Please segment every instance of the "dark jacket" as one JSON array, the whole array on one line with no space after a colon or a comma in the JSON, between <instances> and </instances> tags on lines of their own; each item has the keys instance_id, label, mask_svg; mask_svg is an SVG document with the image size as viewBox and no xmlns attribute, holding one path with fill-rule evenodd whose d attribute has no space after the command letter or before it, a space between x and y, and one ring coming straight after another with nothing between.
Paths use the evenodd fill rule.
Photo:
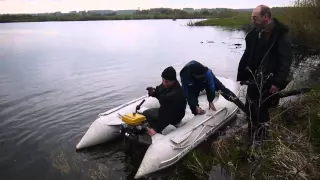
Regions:
<instances>
[{"instance_id":1,"label":"dark jacket","mask_svg":"<svg viewBox=\"0 0 320 180\"><path fill-rule=\"evenodd\" d=\"M186 105L187 104L186 100L184 96L183 90L181 86L177 80L172 88L165 88L162 84L156 87L155 94L152 96L155 97L159 100L160 106L159 110L159 114L157 122L157 127L156 131L161 132L164 128L170 124L174 125L178 123L182 120L185 115Z\"/></svg>"},{"instance_id":2,"label":"dark jacket","mask_svg":"<svg viewBox=\"0 0 320 180\"><path fill-rule=\"evenodd\" d=\"M270 85L274 85L282 90L289 83L288 79L290 71L290 67L292 63L292 57L291 42L289 39L288 34L289 30L288 27L278 21L277 19L273 18L274 26L270 33L263 33L261 37L262 37L263 41L259 41L258 37L259 33L256 29L252 29L247 35L245 39L246 43L246 48L244 53L239 63L237 77L237 81L253 81L252 75L248 69L252 70L256 79L261 80L260 77L264 78L264 83ZM257 75L261 72L263 72L263 76Z\"/></svg>"},{"instance_id":3,"label":"dark jacket","mask_svg":"<svg viewBox=\"0 0 320 180\"><path fill-rule=\"evenodd\" d=\"M190 95L199 94L199 92L205 89L206 91L208 101L211 102L214 100L215 96L215 92L216 88L215 83L215 78L211 70L200 63L196 61L193 60L186 64L180 72L180 75L181 81L185 95L185 96L188 100L189 106L196 106L197 101L191 102L190 99L195 99L193 98L188 98ZM204 74L203 78L195 78L193 75L194 73L199 74Z\"/></svg>"}]
</instances>

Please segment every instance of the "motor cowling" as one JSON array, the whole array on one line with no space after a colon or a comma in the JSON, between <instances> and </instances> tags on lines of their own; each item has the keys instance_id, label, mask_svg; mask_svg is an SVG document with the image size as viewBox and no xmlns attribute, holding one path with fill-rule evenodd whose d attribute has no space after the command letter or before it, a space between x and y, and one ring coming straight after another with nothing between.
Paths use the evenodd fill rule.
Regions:
<instances>
[{"instance_id":1,"label":"motor cowling","mask_svg":"<svg viewBox=\"0 0 320 180\"><path fill-rule=\"evenodd\" d=\"M127 114L126 114L122 116L121 117L122 120L125 124L133 126L137 126L142 124L146 119L147 118L143 115L138 113L129 113Z\"/></svg>"},{"instance_id":2,"label":"motor cowling","mask_svg":"<svg viewBox=\"0 0 320 180\"><path fill-rule=\"evenodd\" d=\"M142 135L146 133L146 128L147 124L146 122L146 118L144 115L137 113L131 113L121 116L122 121L124 122L121 126L120 133L125 136L129 138L129 139L136 140L137 136L138 135Z\"/></svg>"}]
</instances>

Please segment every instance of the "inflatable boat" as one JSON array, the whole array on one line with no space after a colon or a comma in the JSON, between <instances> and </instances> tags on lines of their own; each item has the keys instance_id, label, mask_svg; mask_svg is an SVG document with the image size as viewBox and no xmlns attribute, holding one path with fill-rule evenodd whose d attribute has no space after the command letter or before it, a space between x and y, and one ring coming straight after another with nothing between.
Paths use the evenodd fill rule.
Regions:
<instances>
[{"instance_id":1,"label":"inflatable boat","mask_svg":"<svg viewBox=\"0 0 320 180\"><path fill-rule=\"evenodd\" d=\"M178 161L199 144L225 124L235 116L238 108L235 104L227 100L222 96L217 93L214 103L216 111L209 110L207 98L204 90L199 97L199 104L206 112L206 114L194 116L191 112L189 107L186 108L186 115L180 123L172 126L170 125L161 132L163 133L157 133L151 137L152 141L146 152L138 170L135 176L136 179L157 171L168 167L174 164ZM153 97L143 96L103 113L99 114L98 118L93 122L78 144L76 146L77 149L81 149L107 142L122 135L130 137L145 131L143 131L143 122L147 119L140 113L147 109L159 107L160 105L157 99ZM240 85L235 81L227 78L217 77L228 89L238 96L240 93Z\"/></svg>"}]
</instances>

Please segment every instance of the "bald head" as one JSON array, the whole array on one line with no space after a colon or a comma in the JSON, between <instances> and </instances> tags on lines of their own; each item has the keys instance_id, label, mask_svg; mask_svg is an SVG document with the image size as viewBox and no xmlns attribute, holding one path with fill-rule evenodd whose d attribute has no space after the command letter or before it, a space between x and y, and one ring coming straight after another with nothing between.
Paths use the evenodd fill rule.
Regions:
<instances>
[{"instance_id":1,"label":"bald head","mask_svg":"<svg viewBox=\"0 0 320 180\"><path fill-rule=\"evenodd\" d=\"M252 18L252 23L257 27L263 27L267 25L270 22L271 18L271 10L268 6L264 5L259 5L253 10L251 18Z\"/></svg>"},{"instance_id":2,"label":"bald head","mask_svg":"<svg viewBox=\"0 0 320 180\"><path fill-rule=\"evenodd\" d=\"M258 8L260 9L260 15L262 16L266 16L270 18L271 18L271 10L268 6L264 5L260 5L255 8Z\"/></svg>"}]
</instances>

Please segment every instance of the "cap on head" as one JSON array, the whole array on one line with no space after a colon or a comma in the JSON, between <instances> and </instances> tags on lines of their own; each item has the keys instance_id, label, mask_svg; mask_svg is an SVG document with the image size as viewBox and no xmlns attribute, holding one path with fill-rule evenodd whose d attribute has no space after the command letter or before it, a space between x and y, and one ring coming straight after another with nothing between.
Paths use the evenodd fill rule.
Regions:
<instances>
[{"instance_id":1,"label":"cap on head","mask_svg":"<svg viewBox=\"0 0 320 180\"><path fill-rule=\"evenodd\" d=\"M204 66L200 63L196 63L192 65L191 68L191 73L193 77L200 78L205 76L205 74L208 70L208 68Z\"/></svg>"},{"instance_id":2,"label":"cap on head","mask_svg":"<svg viewBox=\"0 0 320 180\"><path fill-rule=\"evenodd\" d=\"M165 69L164 70L162 73L161 77L162 75L162 79L163 78L167 80L173 81L177 80L176 77L176 73L175 69L171 66L170 66Z\"/></svg>"}]
</instances>

